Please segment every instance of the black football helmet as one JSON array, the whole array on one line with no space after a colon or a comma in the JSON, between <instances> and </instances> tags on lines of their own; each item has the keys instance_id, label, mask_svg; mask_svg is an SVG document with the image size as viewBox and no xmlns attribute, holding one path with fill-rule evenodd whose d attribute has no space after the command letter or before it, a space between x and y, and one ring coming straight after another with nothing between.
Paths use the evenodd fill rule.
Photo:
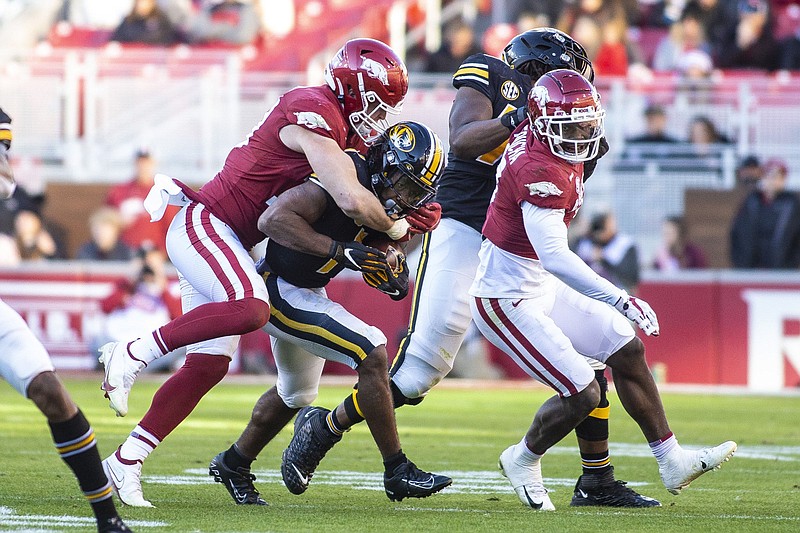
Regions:
<instances>
[{"instance_id":1,"label":"black football helmet","mask_svg":"<svg viewBox=\"0 0 800 533\"><path fill-rule=\"evenodd\" d=\"M583 46L562 31L552 28L537 28L525 32L514 37L503 50L502 57L503 61L513 69L529 76L534 83L544 74L555 69L568 69L578 72L591 82L595 79L592 65Z\"/></svg>"},{"instance_id":2,"label":"black football helmet","mask_svg":"<svg viewBox=\"0 0 800 533\"><path fill-rule=\"evenodd\" d=\"M367 159L373 191L384 206L387 214L393 218L401 218L421 206L431 201L437 190L438 182L446 163L446 157L441 140L431 129L420 123L409 121L404 121L395 124L386 129L377 142L368 148Z\"/></svg>"}]
</instances>

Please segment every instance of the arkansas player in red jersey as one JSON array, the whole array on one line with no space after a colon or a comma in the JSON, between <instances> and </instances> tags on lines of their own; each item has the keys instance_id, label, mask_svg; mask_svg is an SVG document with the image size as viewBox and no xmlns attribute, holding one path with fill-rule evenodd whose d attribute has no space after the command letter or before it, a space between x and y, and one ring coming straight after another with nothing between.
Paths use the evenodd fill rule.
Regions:
<instances>
[{"instance_id":1,"label":"arkansas player in red jersey","mask_svg":"<svg viewBox=\"0 0 800 533\"><path fill-rule=\"evenodd\" d=\"M565 437L598 406L601 391L587 358L597 360L612 368L616 388L623 406L641 428L657 460L661 479L668 491L677 494L703 473L716 468L736 451L736 443L729 441L716 447L693 451L683 450L670 430L658 391L645 360L644 347L631 326L630 319L648 335L659 335L657 318L650 306L599 276L567 247L567 228L583 202L583 165L596 156L603 133L604 111L595 87L581 75L571 70L554 70L539 78L528 95L528 119L514 131L499 166L497 186L484 225L478 272L470 290L472 315L481 332L532 377L553 388L558 393L543 404L521 442L506 449L500 456L500 466L523 504L537 510L555 509L543 484L540 460L545 451Z\"/></svg>"},{"instance_id":2,"label":"arkansas player in red jersey","mask_svg":"<svg viewBox=\"0 0 800 533\"><path fill-rule=\"evenodd\" d=\"M270 315L268 293L247 251L266 237L257 228L257 220L272 199L314 174L346 215L397 240L407 236L409 222L390 218L376 196L359 184L351 159L343 151L348 148L362 149L381 134L387 113L399 113L408 87L407 68L393 50L384 44L367 38L348 41L330 62L325 72L326 85L296 88L283 95L245 141L231 150L221 171L197 192L169 177L160 176L144 204L156 221L169 203L183 205L167 231L167 253L179 272L184 314L156 330L120 343L109 343L100 349L105 371L103 387L117 416L126 416L128 395L137 373L151 361L179 347L188 346L186 364L157 391L149 411L118 451L104 462L121 499L130 505L149 506L142 494L139 479L142 461L193 409L205 393L224 377L240 335L263 327Z\"/></svg>"}]
</instances>

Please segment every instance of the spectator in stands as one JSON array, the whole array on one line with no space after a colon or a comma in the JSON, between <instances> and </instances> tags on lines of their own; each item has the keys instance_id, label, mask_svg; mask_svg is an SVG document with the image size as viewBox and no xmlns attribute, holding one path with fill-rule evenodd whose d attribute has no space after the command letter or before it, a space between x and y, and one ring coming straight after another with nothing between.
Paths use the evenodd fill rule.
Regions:
<instances>
[{"instance_id":1,"label":"spectator in stands","mask_svg":"<svg viewBox=\"0 0 800 533\"><path fill-rule=\"evenodd\" d=\"M457 20L448 24L444 32L444 41L439 49L428 57L425 66L425 72L445 72L451 74L457 70L466 58L481 51L475 41L475 35L472 26L463 20Z\"/></svg>"},{"instance_id":2,"label":"spectator in stands","mask_svg":"<svg viewBox=\"0 0 800 533\"><path fill-rule=\"evenodd\" d=\"M721 165L722 152L725 144L730 144L730 139L725 135L719 131L713 121L708 117L701 115L697 115L690 121L688 139L690 146L690 155L695 159L697 163L701 163L707 167L719 169Z\"/></svg>"},{"instance_id":3,"label":"spectator in stands","mask_svg":"<svg viewBox=\"0 0 800 533\"><path fill-rule=\"evenodd\" d=\"M652 160L665 158L677 155L675 148L678 140L666 133L667 119L666 111L663 106L656 104L651 104L646 107L644 112L645 124L645 132L628 140L623 155L623 159L629 162L634 161L644 162Z\"/></svg>"},{"instance_id":4,"label":"spectator in stands","mask_svg":"<svg viewBox=\"0 0 800 533\"><path fill-rule=\"evenodd\" d=\"M0 203L0 232L9 235L14 235L14 220L18 211L25 210L40 212L44 200L44 196L34 196L28 193L26 189L18 183L11 198Z\"/></svg>"},{"instance_id":5,"label":"spectator in stands","mask_svg":"<svg viewBox=\"0 0 800 533\"><path fill-rule=\"evenodd\" d=\"M122 228L122 220L117 210L111 207L103 207L93 213L89 220L91 240L83 244L77 253L76 259L81 260L114 261L127 261L132 259L134 255L132 249L119 239Z\"/></svg>"},{"instance_id":6,"label":"spectator in stands","mask_svg":"<svg viewBox=\"0 0 800 533\"><path fill-rule=\"evenodd\" d=\"M189 22L187 33L191 43L218 43L234 45L244 45L252 43L258 36L261 29L260 18L253 0L204 0L199 11Z\"/></svg>"},{"instance_id":7,"label":"spectator in stands","mask_svg":"<svg viewBox=\"0 0 800 533\"><path fill-rule=\"evenodd\" d=\"M696 245L688 240L688 231L683 217L677 216L672 216L665 219L662 228L662 243L657 252L652 265L654 269L664 272L673 272L685 269L707 268L708 264L704 252Z\"/></svg>"},{"instance_id":8,"label":"spectator in stands","mask_svg":"<svg viewBox=\"0 0 800 533\"><path fill-rule=\"evenodd\" d=\"M657 46L653 60L653 69L659 71L677 71L686 69L687 55L697 51L705 54L710 62L711 47L706 38L700 12L697 7L685 9L680 19L670 27L668 36L661 40Z\"/></svg>"},{"instance_id":9,"label":"spectator in stands","mask_svg":"<svg viewBox=\"0 0 800 533\"><path fill-rule=\"evenodd\" d=\"M764 172L755 190L746 197L733 221L730 236L731 261L735 268L766 269L797 269L800 265L800 198L796 193L785 190L788 168L783 160L771 159L764 165Z\"/></svg>"},{"instance_id":10,"label":"spectator in stands","mask_svg":"<svg viewBox=\"0 0 800 533\"><path fill-rule=\"evenodd\" d=\"M736 187L742 189L749 191L756 187L763 174L763 169L757 156L751 155L744 158L738 165L735 173L736 183Z\"/></svg>"},{"instance_id":11,"label":"spectator in stands","mask_svg":"<svg viewBox=\"0 0 800 533\"><path fill-rule=\"evenodd\" d=\"M46 227L39 213L33 210L23 209L18 211L14 219L15 237L20 258L24 261L29 261L64 258L64 247L50 232Z\"/></svg>"},{"instance_id":12,"label":"spectator in stands","mask_svg":"<svg viewBox=\"0 0 800 533\"><path fill-rule=\"evenodd\" d=\"M616 217L610 212L596 214L591 221L588 234L577 241L575 253L582 259L597 273L617 286L626 290L631 294L635 293L640 277L640 266L638 256L638 250L632 238L618 232Z\"/></svg>"},{"instance_id":13,"label":"spectator in stands","mask_svg":"<svg viewBox=\"0 0 800 533\"><path fill-rule=\"evenodd\" d=\"M717 54L716 61L717 66L721 68L751 68L773 70L778 69L780 57L780 50L773 34L773 26L770 19L769 3L765 0L740 0L738 13L739 17L733 34L729 34L726 41L722 42Z\"/></svg>"},{"instance_id":14,"label":"spectator in stands","mask_svg":"<svg viewBox=\"0 0 800 533\"><path fill-rule=\"evenodd\" d=\"M685 5L684 12L691 11L698 17L702 24L705 36L711 47L712 57L717 57L724 47L732 41L739 18L737 5L739 0L691 0Z\"/></svg>"},{"instance_id":15,"label":"spectator in stands","mask_svg":"<svg viewBox=\"0 0 800 533\"><path fill-rule=\"evenodd\" d=\"M181 309L179 290L171 285L165 269L167 263L165 253L157 249L144 247L138 251L136 259L140 267L134 280L125 279L119 282L111 293L99 303L105 316L102 331L97 338L90 340L91 347L98 348L109 341L118 341L127 338L130 331L137 328L152 329L180 315ZM147 366L149 370L169 367L176 357L183 354L186 350L177 350L168 355L165 362L160 359Z\"/></svg>"},{"instance_id":16,"label":"spectator in stands","mask_svg":"<svg viewBox=\"0 0 800 533\"><path fill-rule=\"evenodd\" d=\"M531 11L522 11L516 19L517 30L515 34L523 33L529 30L541 27L552 27L552 20L545 12Z\"/></svg>"},{"instance_id":17,"label":"spectator in stands","mask_svg":"<svg viewBox=\"0 0 800 533\"><path fill-rule=\"evenodd\" d=\"M109 40L125 43L139 43L152 45L169 46L182 40L178 30L173 24L165 12L160 9L155 0L135 0L131 11L122 21L111 36Z\"/></svg>"},{"instance_id":18,"label":"spectator in stands","mask_svg":"<svg viewBox=\"0 0 800 533\"><path fill-rule=\"evenodd\" d=\"M135 161L136 173L133 179L125 183L119 184L111 188L106 199L106 204L117 209L122 217L123 230L121 240L131 248L138 249L145 245L154 245L161 250L165 250L166 231L169 226L171 216L166 216L157 222L151 224L149 215L145 210L142 202L154 184L156 161L148 149L142 148L135 153ZM172 206L168 215L176 213L178 209Z\"/></svg>"}]
</instances>

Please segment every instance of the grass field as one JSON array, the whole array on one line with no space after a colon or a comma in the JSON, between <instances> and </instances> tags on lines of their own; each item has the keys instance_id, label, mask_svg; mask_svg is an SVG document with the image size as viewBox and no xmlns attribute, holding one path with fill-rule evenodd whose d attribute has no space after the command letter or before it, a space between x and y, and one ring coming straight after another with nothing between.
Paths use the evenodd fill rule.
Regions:
<instances>
[{"instance_id":1,"label":"grass field","mask_svg":"<svg viewBox=\"0 0 800 533\"><path fill-rule=\"evenodd\" d=\"M390 502L382 492L381 460L364 424L354 428L324 460L307 493L297 497L287 492L279 477L280 456L290 437L289 425L253 465L257 484L270 507L237 508L222 486L212 482L206 471L209 460L236 439L248 419L252 404L266 387L229 379L212 391L188 420L152 454L144 466L144 490L155 509L120 508L125 519L138 531L286 531L348 532L509 531L599 532L603 530L649 532L681 531L692 532L800 531L800 397L761 397L666 393L663 397L673 429L684 446L695 447L731 439L740 443L739 451L721 470L704 475L678 497L668 494L659 481L657 467L642 436L612 394L611 451L617 474L640 492L661 500L664 507L644 510L569 507L572 489L581 467L573 435L547 453L542 468L557 512L537 513L523 507L496 468L497 457L505 447L521 438L536 408L550 394L542 388L477 386L471 389L441 386L420 406L398 410L398 423L405 452L421 467L451 475L454 485L429 499ZM44 418L5 383L0 381L0 531L92 531L93 525L73 477L54 452ZM116 419L98 392L99 379L66 379L66 384L94 426L104 458L122 441L144 413L159 383L142 379L133 389L129 416ZM341 386L324 386L317 403L332 408L349 389Z\"/></svg>"}]
</instances>

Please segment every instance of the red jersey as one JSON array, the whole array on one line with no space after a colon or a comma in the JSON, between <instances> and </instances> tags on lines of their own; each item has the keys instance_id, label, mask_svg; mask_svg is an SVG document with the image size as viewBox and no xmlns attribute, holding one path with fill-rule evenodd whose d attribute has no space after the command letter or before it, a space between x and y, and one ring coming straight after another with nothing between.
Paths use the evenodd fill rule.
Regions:
<instances>
[{"instance_id":1,"label":"red jersey","mask_svg":"<svg viewBox=\"0 0 800 533\"><path fill-rule=\"evenodd\" d=\"M131 181L113 186L107 194L106 204L116 208L120 213L125 223L121 233L120 239L133 249L137 249L148 243L158 247L161 251L166 251L165 241L167 230L171 222L172 216L180 210L174 206L169 206L166 211L167 215L157 222L150 222L150 215L145 209L142 202L149 192L151 185L141 184L135 179Z\"/></svg>"},{"instance_id":2,"label":"red jersey","mask_svg":"<svg viewBox=\"0 0 800 533\"><path fill-rule=\"evenodd\" d=\"M498 168L498 181L482 232L484 236L501 249L519 256L534 259L538 257L527 236L520 207L523 200L544 208L565 209L564 222L567 228L583 202L583 163L573 164L552 154L548 146L536 139L529 126L525 125L513 132Z\"/></svg>"},{"instance_id":3,"label":"red jersey","mask_svg":"<svg viewBox=\"0 0 800 533\"><path fill-rule=\"evenodd\" d=\"M306 156L285 146L279 137L279 131L287 125L295 124L336 141L342 150L349 148L363 149L363 144L356 142L357 136L348 137L349 125L343 114L343 110L334 93L326 86L295 88L284 94L245 141L231 150L221 171L197 192L180 183L188 198L202 203L217 217L233 229L244 247L248 250L267 237L257 229L258 218L266 208L268 201L305 180L313 172Z\"/></svg>"}]
</instances>

